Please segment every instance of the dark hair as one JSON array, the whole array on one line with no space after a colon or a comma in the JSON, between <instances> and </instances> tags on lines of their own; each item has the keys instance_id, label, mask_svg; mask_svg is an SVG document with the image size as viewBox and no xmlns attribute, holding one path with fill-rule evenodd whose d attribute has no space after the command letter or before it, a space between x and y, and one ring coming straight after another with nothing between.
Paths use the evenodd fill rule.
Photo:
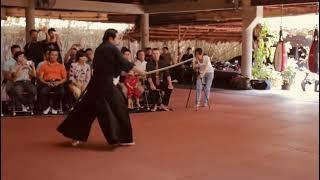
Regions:
<instances>
[{"instance_id":1,"label":"dark hair","mask_svg":"<svg viewBox=\"0 0 320 180\"><path fill-rule=\"evenodd\" d=\"M200 54L200 56L203 52L204 51L200 48L196 48L195 51L195 55L198 54Z\"/></svg>"},{"instance_id":2,"label":"dark hair","mask_svg":"<svg viewBox=\"0 0 320 180\"><path fill-rule=\"evenodd\" d=\"M159 48L153 48L152 51L160 51Z\"/></svg>"},{"instance_id":3,"label":"dark hair","mask_svg":"<svg viewBox=\"0 0 320 180\"><path fill-rule=\"evenodd\" d=\"M29 32L30 36L33 32L39 32L37 30L33 29L32 28Z\"/></svg>"},{"instance_id":4,"label":"dark hair","mask_svg":"<svg viewBox=\"0 0 320 180\"><path fill-rule=\"evenodd\" d=\"M136 58L138 59L139 52L140 53L145 51L142 50L138 50L136 54Z\"/></svg>"},{"instance_id":5,"label":"dark hair","mask_svg":"<svg viewBox=\"0 0 320 180\"><path fill-rule=\"evenodd\" d=\"M131 53L130 49L129 49L126 47L122 47L121 49L121 53L124 54L126 52L130 52Z\"/></svg>"},{"instance_id":6,"label":"dark hair","mask_svg":"<svg viewBox=\"0 0 320 180\"><path fill-rule=\"evenodd\" d=\"M85 56L86 58L86 52L83 50L79 50L76 54L76 62L81 58L79 57L84 57Z\"/></svg>"},{"instance_id":7,"label":"dark hair","mask_svg":"<svg viewBox=\"0 0 320 180\"><path fill-rule=\"evenodd\" d=\"M21 55L25 53L21 51L17 52L14 54L14 58L17 62L17 58Z\"/></svg>"},{"instance_id":8,"label":"dark hair","mask_svg":"<svg viewBox=\"0 0 320 180\"><path fill-rule=\"evenodd\" d=\"M152 50L152 48L151 47L147 47L145 50L145 51Z\"/></svg>"},{"instance_id":9,"label":"dark hair","mask_svg":"<svg viewBox=\"0 0 320 180\"><path fill-rule=\"evenodd\" d=\"M21 47L19 45L15 44L11 46L11 52L13 52L13 49L20 48L21 50Z\"/></svg>"},{"instance_id":10,"label":"dark hair","mask_svg":"<svg viewBox=\"0 0 320 180\"><path fill-rule=\"evenodd\" d=\"M116 35L118 32L117 30L113 29L107 29L104 34L103 39L102 38L103 42L104 42L108 41L110 37L114 39L115 39Z\"/></svg>"},{"instance_id":11,"label":"dark hair","mask_svg":"<svg viewBox=\"0 0 320 180\"><path fill-rule=\"evenodd\" d=\"M55 28L50 28L49 30L48 28L48 33L50 33L52 31L56 32Z\"/></svg>"},{"instance_id":12,"label":"dark hair","mask_svg":"<svg viewBox=\"0 0 320 180\"><path fill-rule=\"evenodd\" d=\"M54 51L58 52L59 55L59 50L55 48L51 49L48 50L50 51L49 54L52 54L50 53Z\"/></svg>"},{"instance_id":13,"label":"dark hair","mask_svg":"<svg viewBox=\"0 0 320 180\"><path fill-rule=\"evenodd\" d=\"M191 50L193 48L189 47L188 46L187 50Z\"/></svg>"},{"instance_id":14,"label":"dark hair","mask_svg":"<svg viewBox=\"0 0 320 180\"><path fill-rule=\"evenodd\" d=\"M87 48L85 51L85 52L92 51L94 51L90 48Z\"/></svg>"},{"instance_id":15,"label":"dark hair","mask_svg":"<svg viewBox=\"0 0 320 180\"><path fill-rule=\"evenodd\" d=\"M169 50L168 47L163 47L163 49Z\"/></svg>"}]
</instances>

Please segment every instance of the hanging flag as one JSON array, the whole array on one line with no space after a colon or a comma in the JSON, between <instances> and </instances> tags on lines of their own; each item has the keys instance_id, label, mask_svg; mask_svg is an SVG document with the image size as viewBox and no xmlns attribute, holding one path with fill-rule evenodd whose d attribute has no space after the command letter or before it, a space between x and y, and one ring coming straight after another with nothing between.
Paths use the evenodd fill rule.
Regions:
<instances>
[{"instance_id":1,"label":"hanging flag","mask_svg":"<svg viewBox=\"0 0 320 180\"><path fill-rule=\"evenodd\" d=\"M318 33L318 29L316 28L314 32L313 40L312 44L310 48L309 56L308 65L310 72L317 73L319 73L319 50Z\"/></svg>"},{"instance_id":2,"label":"hanging flag","mask_svg":"<svg viewBox=\"0 0 320 180\"><path fill-rule=\"evenodd\" d=\"M274 64L275 70L281 72L285 70L286 69L287 61L287 56L285 44L282 37L282 27L280 30L280 34L279 41L276 48L274 60Z\"/></svg>"}]
</instances>

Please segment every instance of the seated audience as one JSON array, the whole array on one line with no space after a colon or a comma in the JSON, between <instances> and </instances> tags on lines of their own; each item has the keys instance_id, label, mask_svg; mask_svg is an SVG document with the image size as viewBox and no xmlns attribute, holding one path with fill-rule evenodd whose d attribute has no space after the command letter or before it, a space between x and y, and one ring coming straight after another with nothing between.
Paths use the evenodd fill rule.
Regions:
<instances>
[{"instance_id":1,"label":"seated audience","mask_svg":"<svg viewBox=\"0 0 320 180\"><path fill-rule=\"evenodd\" d=\"M170 75L169 70L164 70L166 71L161 71L147 76L148 78L149 86L150 90L151 102L154 106L152 110L152 111L156 111L158 106L164 110L169 112L169 108L167 107L169 103L169 101L173 87ZM147 63L146 70L150 71L162 68L167 66L167 63L161 58L160 57L160 51L157 47L152 50L153 54L153 60ZM160 100L160 94L161 94L164 93L161 103Z\"/></svg>"},{"instance_id":2,"label":"seated audience","mask_svg":"<svg viewBox=\"0 0 320 180\"><path fill-rule=\"evenodd\" d=\"M152 49L153 48L149 47L145 49L145 61L147 62L151 61L153 56L152 55Z\"/></svg>"},{"instance_id":3,"label":"seated audience","mask_svg":"<svg viewBox=\"0 0 320 180\"><path fill-rule=\"evenodd\" d=\"M78 99L87 86L90 80L91 76L91 70L89 65L87 64L86 63L88 58L86 56L85 51L81 50L80 49L77 53L76 58L76 62L71 64L70 72L69 77L70 82L69 87L76 99Z\"/></svg>"},{"instance_id":4,"label":"seated audience","mask_svg":"<svg viewBox=\"0 0 320 180\"><path fill-rule=\"evenodd\" d=\"M135 101L138 108L142 108L141 107L139 100L140 102L140 96L141 92L139 91L138 84L139 80L138 77L135 76L133 71L130 71L127 76L124 83L127 89L128 109L134 109L133 100L132 98L135 98Z\"/></svg>"},{"instance_id":5,"label":"seated audience","mask_svg":"<svg viewBox=\"0 0 320 180\"><path fill-rule=\"evenodd\" d=\"M47 49L44 54L43 59L36 67L37 76L39 76L39 71L42 65L42 64L50 62L49 61L49 55L50 51L51 50Z\"/></svg>"},{"instance_id":6,"label":"seated audience","mask_svg":"<svg viewBox=\"0 0 320 180\"><path fill-rule=\"evenodd\" d=\"M14 58L14 54L21 51L21 49L19 45L12 45L11 47L11 51L12 57L5 61L3 65L3 70L2 70L4 75L4 79L6 90L7 95L10 97L12 97L13 79L13 75L12 71L16 64L16 60Z\"/></svg>"},{"instance_id":7,"label":"seated audience","mask_svg":"<svg viewBox=\"0 0 320 180\"><path fill-rule=\"evenodd\" d=\"M49 54L49 61L48 63L44 63L40 68L39 72L40 88L39 99L43 110L43 114L47 114L51 110L52 115L53 114L57 114L57 110L59 106L60 102L60 101L63 97L65 93L64 87L63 84L66 80L67 79L66 72L65 68L63 64L58 63L58 57L59 51L57 50L51 50ZM49 100L50 92L54 93L52 97L52 107L50 107Z\"/></svg>"},{"instance_id":8,"label":"seated audience","mask_svg":"<svg viewBox=\"0 0 320 180\"><path fill-rule=\"evenodd\" d=\"M136 54L136 61L134 63L136 67L143 71L146 71L146 66L147 62L145 60L145 55L143 50L138 50ZM143 84L145 80L146 81L144 77L140 77L140 81L138 83L138 87L140 92L143 93L144 91L144 87L142 86L142 82Z\"/></svg>"},{"instance_id":9,"label":"seated audience","mask_svg":"<svg viewBox=\"0 0 320 180\"><path fill-rule=\"evenodd\" d=\"M127 89L124 83L125 79L126 79L127 73L123 71L122 71L116 81L118 81L118 83L117 83L121 90L125 98L127 98ZM124 47L121 50L122 56L127 60L131 62L132 61L131 58L131 52L128 48Z\"/></svg>"},{"instance_id":10,"label":"seated audience","mask_svg":"<svg viewBox=\"0 0 320 180\"><path fill-rule=\"evenodd\" d=\"M19 52L15 53L14 58L16 60L16 64L13 69L13 71L12 69L14 85L13 83L13 94L15 99L17 103L21 103L22 107L22 111L28 111L30 108L33 109L36 96L36 88L34 84L32 84L30 76L31 77L35 77L36 75L36 71L34 63L31 61L27 61L25 57L23 52Z\"/></svg>"},{"instance_id":11,"label":"seated audience","mask_svg":"<svg viewBox=\"0 0 320 180\"><path fill-rule=\"evenodd\" d=\"M67 52L64 57L64 64L67 72L69 72L70 68L72 63L76 62L76 55L78 50L76 45L74 44Z\"/></svg>"},{"instance_id":12,"label":"seated audience","mask_svg":"<svg viewBox=\"0 0 320 180\"><path fill-rule=\"evenodd\" d=\"M91 48L87 48L85 51L86 55L88 59L86 63L90 65L91 70L92 72L94 54L93 50Z\"/></svg>"}]
</instances>

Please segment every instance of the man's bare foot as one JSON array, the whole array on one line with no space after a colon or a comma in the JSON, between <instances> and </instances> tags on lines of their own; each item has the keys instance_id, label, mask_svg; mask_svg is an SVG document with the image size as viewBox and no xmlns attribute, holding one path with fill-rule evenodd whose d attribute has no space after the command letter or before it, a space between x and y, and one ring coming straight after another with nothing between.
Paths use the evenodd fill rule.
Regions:
<instances>
[{"instance_id":1,"label":"man's bare foot","mask_svg":"<svg viewBox=\"0 0 320 180\"><path fill-rule=\"evenodd\" d=\"M163 110L168 111L169 111L171 110L164 105L162 103L160 106Z\"/></svg>"}]
</instances>

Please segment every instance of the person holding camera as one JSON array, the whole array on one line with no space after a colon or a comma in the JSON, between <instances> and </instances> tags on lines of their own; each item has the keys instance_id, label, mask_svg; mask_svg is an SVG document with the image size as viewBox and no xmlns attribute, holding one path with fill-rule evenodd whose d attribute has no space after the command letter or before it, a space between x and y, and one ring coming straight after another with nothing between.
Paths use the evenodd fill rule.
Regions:
<instances>
[{"instance_id":1,"label":"person holding camera","mask_svg":"<svg viewBox=\"0 0 320 180\"><path fill-rule=\"evenodd\" d=\"M26 57L25 57L23 51L22 53L21 51L14 54L14 59L16 60L16 64L13 69L12 72L14 84L13 85L13 94L15 98L18 103L21 103L22 107L22 111L28 111L29 109L33 109L36 95L36 88L34 84L32 84L30 76L32 77L36 77L36 71L34 63L31 61L27 61Z\"/></svg>"},{"instance_id":2,"label":"person holding camera","mask_svg":"<svg viewBox=\"0 0 320 180\"><path fill-rule=\"evenodd\" d=\"M204 102L203 106L207 108L209 100L210 95L210 91L212 83L214 76L214 69L212 66L211 61L209 56L203 54L203 52L201 48L197 48L195 51L195 57L193 63L193 67L196 73L196 108L200 108L201 93L203 88L205 94L204 98Z\"/></svg>"}]
</instances>

